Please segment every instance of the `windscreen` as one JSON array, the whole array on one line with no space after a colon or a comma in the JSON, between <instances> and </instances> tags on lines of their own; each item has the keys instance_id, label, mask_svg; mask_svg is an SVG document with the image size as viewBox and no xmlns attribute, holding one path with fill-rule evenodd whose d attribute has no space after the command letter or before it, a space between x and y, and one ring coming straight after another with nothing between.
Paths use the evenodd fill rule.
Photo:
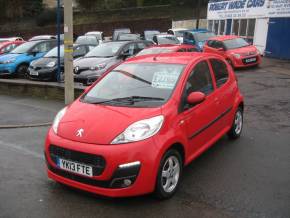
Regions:
<instances>
[{"instance_id":1,"label":"windscreen","mask_svg":"<svg viewBox=\"0 0 290 218\"><path fill-rule=\"evenodd\" d=\"M208 40L210 38L214 37L215 35L214 33L210 32L201 32L199 33L195 33L194 36L196 41L201 42Z\"/></svg>"},{"instance_id":2,"label":"windscreen","mask_svg":"<svg viewBox=\"0 0 290 218\"><path fill-rule=\"evenodd\" d=\"M167 36L157 36L158 43L159 45L164 44L180 44L179 40L174 36L168 35L169 36L165 35Z\"/></svg>"},{"instance_id":3,"label":"windscreen","mask_svg":"<svg viewBox=\"0 0 290 218\"><path fill-rule=\"evenodd\" d=\"M165 103L170 97L175 87L184 68L184 65L178 64L150 63L139 63L137 64L122 64L104 77L83 97L83 102L98 104L102 103L105 104L125 106L130 107L150 107L159 106Z\"/></svg>"},{"instance_id":4,"label":"windscreen","mask_svg":"<svg viewBox=\"0 0 290 218\"><path fill-rule=\"evenodd\" d=\"M223 41L224 45L225 46L227 50L239 48L249 46L249 43L247 42L242 38L236 38L232 39Z\"/></svg>"},{"instance_id":5,"label":"windscreen","mask_svg":"<svg viewBox=\"0 0 290 218\"><path fill-rule=\"evenodd\" d=\"M139 52L136 56L140 56L145 55L153 54L168 53L173 52L173 49L167 48L160 48L158 47L154 48L154 47L152 48L144 49Z\"/></svg>"},{"instance_id":6,"label":"windscreen","mask_svg":"<svg viewBox=\"0 0 290 218\"><path fill-rule=\"evenodd\" d=\"M58 47L56 47L54 48L47 53L44 57L58 57ZM62 44L60 47L60 57L64 57L64 47Z\"/></svg>"},{"instance_id":7,"label":"windscreen","mask_svg":"<svg viewBox=\"0 0 290 218\"><path fill-rule=\"evenodd\" d=\"M85 57L110 57L115 56L117 52L118 52L122 45L124 45L124 42L108 42L110 43L105 43L101 44L95 48L85 55Z\"/></svg>"},{"instance_id":8,"label":"windscreen","mask_svg":"<svg viewBox=\"0 0 290 218\"><path fill-rule=\"evenodd\" d=\"M21 54L29 52L30 49L38 43L38 41L29 41L31 42L27 42L20 45L10 52L11 53L17 54Z\"/></svg>"}]
</instances>

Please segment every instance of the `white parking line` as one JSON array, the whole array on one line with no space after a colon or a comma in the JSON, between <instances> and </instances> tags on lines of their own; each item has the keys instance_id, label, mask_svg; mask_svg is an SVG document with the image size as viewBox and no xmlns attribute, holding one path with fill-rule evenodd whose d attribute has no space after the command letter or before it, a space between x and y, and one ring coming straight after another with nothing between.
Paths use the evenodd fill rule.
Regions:
<instances>
[{"instance_id":1,"label":"white parking line","mask_svg":"<svg viewBox=\"0 0 290 218\"><path fill-rule=\"evenodd\" d=\"M14 144L5 142L1 140L0 141L0 147L4 147L12 150L15 151L21 152L23 154L29 155L35 157L35 158L44 159L43 154L40 154L38 153L25 148L19 145Z\"/></svg>"}]
</instances>

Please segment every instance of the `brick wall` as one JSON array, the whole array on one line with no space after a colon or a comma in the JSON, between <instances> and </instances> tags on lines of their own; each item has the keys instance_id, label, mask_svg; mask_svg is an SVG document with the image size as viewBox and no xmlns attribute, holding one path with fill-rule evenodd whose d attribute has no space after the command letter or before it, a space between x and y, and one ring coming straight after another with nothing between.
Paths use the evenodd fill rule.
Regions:
<instances>
[{"instance_id":1,"label":"brick wall","mask_svg":"<svg viewBox=\"0 0 290 218\"><path fill-rule=\"evenodd\" d=\"M161 18L157 19L152 19L132 20L116 22L99 22L88 24L74 25L74 34L81 35L89 31L103 31L105 34L105 36L111 36L114 28L119 28L126 27L130 28L132 32L138 33L142 33L145 29L156 29L162 32L167 31L170 27L171 29L172 21L170 18ZM0 32L0 35L6 37L18 35L20 34L26 40L35 35L49 34L56 35L56 26L46 26L44 27L36 27L36 28L18 31Z\"/></svg>"}]
</instances>

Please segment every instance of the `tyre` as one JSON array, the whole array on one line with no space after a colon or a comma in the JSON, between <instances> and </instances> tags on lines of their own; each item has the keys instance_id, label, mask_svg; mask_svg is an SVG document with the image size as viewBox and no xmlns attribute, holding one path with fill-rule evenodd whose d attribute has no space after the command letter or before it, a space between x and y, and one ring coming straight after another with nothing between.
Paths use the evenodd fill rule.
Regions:
<instances>
[{"instance_id":1,"label":"tyre","mask_svg":"<svg viewBox=\"0 0 290 218\"><path fill-rule=\"evenodd\" d=\"M28 65L26 64L22 64L18 66L16 70L16 73L18 77L20 77L27 78L28 76Z\"/></svg>"},{"instance_id":2,"label":"tyre","mask_svg":"<svg viewBox=\"0 0 290 218\"><path fill-rule=\"evenodd\" d=\"M239 107L235 114L234 120L231 128L228 133L229 138L234 139L235 139L239 138L242 132L243 126L243 109L240 107Z\"/></svg>"},{"instance_id":3,"label":"tyre","mask_svg":"<svg viewBox=\"0 0 290 218\"><path fill-rule=\"evenodd\" d=\"M180 153L176 150L175 149L171 149L165 153L160 163L155 190L155 196L159 199L167 199L173 196L176 191L178 187L182 172L182 166L183 168L182 159Z\"/></svg>"}]
</instances>

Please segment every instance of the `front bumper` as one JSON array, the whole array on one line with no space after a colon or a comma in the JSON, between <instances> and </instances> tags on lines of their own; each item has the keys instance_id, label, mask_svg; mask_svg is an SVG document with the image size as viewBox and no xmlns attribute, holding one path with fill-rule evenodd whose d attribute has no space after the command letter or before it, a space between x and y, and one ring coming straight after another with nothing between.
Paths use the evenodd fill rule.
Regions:
<instances>
[{"instance_id":1,"label":"front bumper","mask_svg":"<svg viewBox=\"0 0 290 218\"><path fill-rule=\"evenodd\" d=\"M48 177L61 183L86 191L110 197L122 197L140 195L152 192L154 192L156 177L160 161L159 153L155 144L154 138L149 139L142 141L133 143L118 145L100 145L81 143L64 139L56 135L50 130L47 137L45 145L45 155L47 163L47 167ZM87 153L104 157L106 163L104 169L99 175L95 175L92 177L87 177L68 172L57 167L57 166L50 156L49 151L50 145L57 145L60 147L74 151ZM120 165L128 163L137 163L141 163L130 167L120 169Z\"/></svg>"},{"instance_id":2,"label":"front bumper","mask_svg":"<svg viewBox=\"0 0 290 218\"><path fill-rule=\"evenodd\" d=\"M7 75L15 73L16 69L15 65L13 64L0 64L0 75Z\"/></svg>"},{"instance_id":3,"label":"front bumper","mask_svg":"<svg viewBox=\"0 0 290 218\"><path fill-rule=\"evenodd\" d=\"M28 74L31 79L42 80L51 80L56 78L57 70L57 68L45 68L37 70L35 70L29 67L28 70ZM37 74L37 75L35 74L36 72Z\"/></svg>"},{"instance_id":4,"label":"front bumper","mask_svg":"<svg viewBox=\"0 0 290 218\"><path fill-rule=\"evenodd\" d=\"M250 56L238 58L233 57L232 60L232 62L235 68L241 68L253 66L259 65L261 63L261 59L260 55L252 55L254 56ZM256 61L255 62L247 63L245 61L246 59L250 59L252 58L256 58Z\"/></svg>"}]
</instances>

